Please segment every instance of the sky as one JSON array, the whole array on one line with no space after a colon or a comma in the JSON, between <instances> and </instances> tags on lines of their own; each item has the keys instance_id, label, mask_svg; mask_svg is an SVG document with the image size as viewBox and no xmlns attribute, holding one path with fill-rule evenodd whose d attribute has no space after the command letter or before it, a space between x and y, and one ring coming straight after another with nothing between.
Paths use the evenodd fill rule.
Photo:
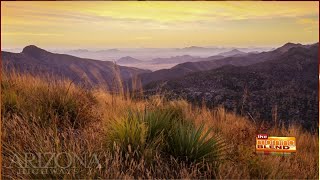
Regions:
<instances>
[{"instance_id":1,"label":"sky","mask_svg":"<svg viewBox=\"0 0 320 180\"><path fill-rule=\"evenodd\" d=\"M128 2L111 2L91 2L87 1L69 2L34 2L1 1L1 48L20 48L32 44L45 48L96 48L100 49L107 48L165 48L197 46L207 47L216 46L236 46L240 47L257 46L279 46L288 42L292 42L305 44L318 42L319 36L319 2L278 2L270 1L264 2L260 1L256 2L207 2L202 1L172 2Z\"/></svg>"}]
</instances>

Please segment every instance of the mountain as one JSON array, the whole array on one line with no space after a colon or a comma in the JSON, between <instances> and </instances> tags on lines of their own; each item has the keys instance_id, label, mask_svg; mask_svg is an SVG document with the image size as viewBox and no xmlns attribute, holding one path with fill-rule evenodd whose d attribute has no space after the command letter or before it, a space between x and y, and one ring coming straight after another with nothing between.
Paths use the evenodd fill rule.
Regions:
<instances>
[{"instance_id":1,"label":"mountain","mask_svg":"<svg viewBox=\"0 0 320 180\"><path fill-rule=\"evenodd\" d=\"M194 51L199 51L208 50L209 48L194 46L189 46L191 47L186 47L181 49L181 50Z\"/></svg>"},{"instance_id":2,"label":"mountain","mask_svg":"<svg viewBox=\"0 0 320 180\"><path fill-rule=\"evenodd\" d=\"M77 83L80 83L92 86L95 85L107 85L110 87L114 81L116 75L120 74L121 79L124 81L128 80L137 75L141 73L146 73L151 71L141 69L122 66L116 65L112 62L108 61L100 61L91 59L81 58L69 55L63 54L52 53L38 47L31 45L24 48L21 53L13 53L1 51L2 57L3 66L5 70L10 70L14 68L17 71L22 72L26 72L38 75L41 74L54 74L55 76L67 78L72 80Z\"/></svg>"},{"instance_id":3,"label":"mountain","mask_svg":"<svg viewBox=\"0 0 320 180\"><path fill-rule=\"evenodd\" d=\"M282 53L286 52L290 49L294 47L301 47L305 46L299 43L295 44L296 43L289 43L291 42L287 43L281 47L277 48L276 50Z\"/></svg>"},{"instance_id":4,"label":"mountain","mask_svg":"<svg viewBox=\"0 0 320 180\"><path fill-rule=\"evenodd\" d=\"M167 80L176 78L181 77L187 74L198 71L198 69L196 69L180 67L180 65L189 64L189 63L192 64L196 62L185 62L187 63L182 63L175 66L169 69L161 69L153 72L140 74L139 77L139 78L144 86L145 85L152 82L159 81ZM206 62L207 60L214 61L214 60L224 58L221 56L210 56L212 57L204 58L199 58L195 60L202 62Z\"/></svg>"},{"instance_id":5,"label":"mountain","mask_svg":"<svg viewBox=\"0 0 320 180\"><path fill-rule=\"evenodd\" d=\"M198 57L196 57L188 55L183 55L181 56L175 56L168 58L156 58L150 61L150 63L155 64L175 64L175 63L177 64L187 62L199 61L203 60L202 58Z\"/></svg>"},{"instance_id":6,"label":"mountain","mask_svg":"<svg viewBox=\"0 0 320 180\"><path fill-rule=\"evenodd\" d=\"M221 67L225 65L245 66L273 59L279 57L284 51L282 48L283 46L279 48L272 51L257 53L248 53L247 55L227 57L219 56L211 56L206 58L202 58L200 61L194 62L187 62L179 64L169 69L164 69L144 74L140 74L139 76L142 82L142 84L146 85L149 83L157 81L164 81L174 79L185 75L194 72L201 71L205 71Z\"/></svg>"},{"instance_id":7,"label":"mountain","mask_svg":"<svg viewBox=\"0 0 320 180\"><path fill-rule=\"evenodd\" d=\"M77 49L68 51L70 53L89 53L90 51L86 49Z\"/></svg>"},{"instance_id":8,"label":"mountain","mask_svg":"<svg viewBox=\"0 0 320 180\"><path fill-rule=\"evenodd\" d=\"M137 59L129 56L125 56L127 57L123 57L117 60L117 63L120 64L127 64L138 63L142 63L143 61Z\"/></svg>"},{"instance_id":9,"label":"mountain","mask_svg":"<svg viewBox=\"0 0 320 180\"><path fill-rule=\"evenodd\" d=\"M98 53L117 53L122 52L118 49L106 49L108 50L103 50L95 51Z\"/></svg>"},{"instance_id":10,"label":"mountain","mask_svg":"<svg viewBox=\"0 0 320 180\"><path fill-rule=\"evenodd\" d=\"M247 53L240 51L238 49L234 49L226 52L220 53L218 55L226 57L235 56L239 56L247 54Z\"/></svg>"},{"instance_id":11,"label":"mountain","mask_svg":"<svg viewBox=\"0 0 320 180\"><path fill-rule=\"evenodd\" d=\"M160 83L149 84L145 89L145 94L152 94L159 91L163 91L168 98L185 98L196 104L206 103L207 106L212 107L223 106L229 110L248 116L256 120L275 121L280 124L297 123L301 124L307 129L318 130L318 54L319 43L315 44L302 46L294 46L284 52L283 46L275 50L283 53L266 61L244 66L236 66L231 64L208 71L192 73L182 77Z\"/></svg>"},{"instance_id":12,"label":"mountain","mask_svg":"<svg viewBox=\"0 0 320 180\"><path fill-rule=\"evenodd\" d=\"M123 57L123 53L126 53L117 49L113 49L97 50L77 49L73 49L75 50L63 50L55 51L55 52L63 54L67 54L70 55L87 59L91 59L107 61L113 61L122 57Z\"/></svg>"},{"instance_id":13,"label":"mountain","mask_svg":"<svg viewBox=\"0 0 320 180\"><path fill-rule=\"evenodd\" d=\"M282 47L279 48L272 51L257 53L258 54L252 53L248 53L247 55L243 56L236 56L228 57L217 59L211 59L211 57L207 58L208 59L207 61L193 62L188 62L180 64L172 68L173 69L181 68L188 69L193 72L198 71L203 71L213 69L224 66L224 65L245 66L250 65L255 63L262 62L279 57L283 52L282 50L278 50Z\"/></svg>"}]
</instances>

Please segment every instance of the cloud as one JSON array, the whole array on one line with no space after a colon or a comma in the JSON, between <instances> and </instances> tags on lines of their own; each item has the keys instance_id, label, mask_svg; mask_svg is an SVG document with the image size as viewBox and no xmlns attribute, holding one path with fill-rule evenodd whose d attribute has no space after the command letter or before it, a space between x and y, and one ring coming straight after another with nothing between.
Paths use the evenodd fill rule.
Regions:
<instances>
[{"instance_id":1,"label":"cloud","mask_svg":"<svg viewBox=\"0 0 320 180\"><path fill-rule=\"evenodd\" d=\"M164 46L167 44L192 43L196 42L200 44L204 41L208 46L212 43L239 43L246 42L249 35L258 39L254 40L262 44L266 41L276 41L282 38L281 42L294 39L307 41L318 38L318 23L319 15L317 2L218 2L197 2L193 1L183 2L173 2L37 2L33 3L27 2L3 2L1 12L3 37L10 36L5 43L23 43L35 40L48 44L55 43L75 44L79 43L92 45L112 43L118 45L126 45L128 40L135 40L142 43L150 41L152 36L152 44ZM314 33L306 33L301 28ZM43 38L35 39L36 35Z\"/></svg>"},{"instance_id":2,"label":"cloud","mask_svg":"<svg viewBox=\"0 0 320 180\"><path fill-rule=\"evenodd\" d=\"M318 19L310 18L299 18L297 21L298 23L306 25L318 26L319 24L319 20Z\"/></svg>"},{"instance_id":3,"label":"cloud","mask_svg":"<svg viewBox=\"0 0 320 180\"><path fill-rule=\"evenodd\" d=\"M55 2L29 4L28 8L25 8L23 3L18 2L16 3L5 3L6 8L11 9L6 11L14 11L15 16L21 14L27 17L29 16L36 19L63 20L77 22L88 22L92 21L96 22L107 21L116 21L126 23L156 23L161 24L166 23L189 22L205 21L208 22L232 20L259 19L288 18L298 17L318 13L316 8L310 8L315 3L303 3L267 2L263 3L259 2L195 2L140 2L136 3L132 2L121 3L109 2L91 3L93 2L77 2L59 3Z\"/></svg>"},{"instance_id":4,"label":"cloud","mask_svg":"<svg viewBox=\"0 0 320 180\"><path fill-rule=\"evenodd\" d=\"M319 17L313 16L309 17L303 17L297 18L296 22L301 25L302 25L304 30L307 32L311 32L316 31L318 34L319 26Z\"/></svg>"},{"instance_id":5,"label":"cloud","mask_svg":"<svg viewBox=\"0 0 320 180\"><path fill-rule=\"evenodd\" d=\"M49 33L38 33L22 32L2 32L2 35L9 36L63 36L63 34Z\"/></svg>"}]
</instances>

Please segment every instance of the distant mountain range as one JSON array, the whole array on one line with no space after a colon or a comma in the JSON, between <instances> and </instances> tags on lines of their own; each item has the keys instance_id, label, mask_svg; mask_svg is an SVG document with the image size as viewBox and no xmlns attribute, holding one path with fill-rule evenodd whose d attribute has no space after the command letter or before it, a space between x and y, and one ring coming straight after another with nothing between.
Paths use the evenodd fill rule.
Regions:
<instances>
[{"instance_id":1,"label":"distant mountain range","mask_svg":"<svg viewBox=\"0 0 320 180\"><path fill-rule=\"evenodd\" d=\"M226 57L233 56L237 56L246 55L247 53L240 51L238 49L234 49L226 52L220 53L217 55L220 56L218 55Z\"/></svg>"},{"instance_id":2,"label":"distant mountain range","mask_svg":"<svg viewBox=\"0 0 320 180\"><path fill-rule=\"evenodd\" d=\"M181 56L176 56L168 58L157 58L153 59L150 61L149 62L153 64L171 64L188 62L201 61L202 58L188 55L183 55Z\"/></svg>"},{"instance_id":3,"label":"distant mountain range","mask_svg":"<svg viewBox=\"0 0 320 180\"><path fill-rule=\"evenodd\" d=\"M52 53L38 47L31 45L24 48L22 52L20 53L1 52L2 56L3 68L6 70L10 70L14 68L17 71L22 72L26 72L34 74L52 74L58 77L62 77L70 79L77 83L85 84L90 86L99 85L105 85L110 87L114 82L115 76L120 75L121 79L125 81L132 78L132 77L142 73L152 72L148 70L146 70L116 65L112 62L108 61L102 61L77 57L69 55L63 54Z\"/></svg>"},{"instance_id":4,"label":"distant mountain range","mask_svg":"<svg viewBox=\"0 0 320 180\"><path fill-rule=\"evenodd\" d=\"M123 57L117 60L117 63L122 64L131 64L131 65L144 63L147 64L178 64L188 62L192 62L205 61L209 59L202 57L198 56L182 55L180 56L174 56L166 58L155 58L151 60L146 61L142 61L137 59L130 56ZM247 55L248 53L240 51L237 49L232 49L234 50L227 51L214 56L214 59L226 57L236 56L240 56ZM205 48L195 47L191 47L187 49L207 49Z\"/></svg>"},{"instance_id":5,"label":"distant mountain range","mask_svg":"<svg viewBox=\"0 0 320 180\"><path fill-rule=\"evenodd\" d=\"M143 63L143 61L137 59L129 56L125 56L127 57L123 57L117 60L116 62L119 64L132 64Z\"/></svg>"},{"instance_id":6,"label":"distant mountain range","mask_svg":"<svg viewBox=\"0 0 320 180\"><path fill-rule=\"evenodd\" d=\"M184 98L196 104L206 103L207 106L212 107L223 106L229 110L248 116L257 120L264 120L273 122L279 124L293 122L301 124L306 128L316 130L318 127L318 57L319 43L307 45L289 43L272 51L249 55L242 57L232 57L211 61L188 63L183 63L169 70L165 74L171 73L175 74L175 78L169 78L161 74L166 80L150 83L144 87L146 94L154 94L158 92L162 92L169 98ZM154 72L140 75L143 77L152 77L153 74L158 72Z\"/></svg>"},{"instance_id":7,"label":"distant mountain range","mask_svg":"<svg viewBox=\"0 0 320 180\"><path fill-rule=\"evenodd\" d=\"M121 65L127 65L129 66L141 68L153 70L167 69L171 68L176 65L183 63L190 62L195 62L212 60L227 57L237 57L244 56L250 54L256 54L260 52L248 52L248 53L241 51L237 49L233 49L218 54L213 56L210 56L210 58L198 56L184 55L174 56L163 58L156 58L149 60L144 60L144 61L134 58L130 56L123 57L117 60L117 63ZM177 49L177 52L181 52L186 51L185 53L189 53L192 54L191 51L204 52L205 52L210 55L215 54L215 50L219 49L220 50L219 48L206 48L191 46L193 47L189 47L181 49ZM212 53L207 53L211 51L212 49ZM166 54L168 53L163 53Z\"/></svg>"},{"instance_id":8,"label":"distant mountain range","mask_svg":"<svg viewBox=\"0 0 320 180\"><path fill-rule=\"evenodd\" d=\"M179 64L169 69L163 69L149 73L139 75L143 84L146 85L151 82L160 81L164 81L182 77L190 73L201 71L205 71L218 68L227 65L242 66L246 66L257 63L277 58L278 57L288 50L288 47L295 47L293 43L288 43L274 50L265 52L257 53L251 53L243 54L240 56L233 56L229 57L219 56L212 56L205 58L203 58L197 62L187 62ZM300 47L300 44L296 44L296 47ZM304 45L307 47L308 45Z\"/></svg>"},{"instance_id":9,"label":"distant mountain range","mask_svg":"<svg viewBox=\"0 0 320 180\"><path fill-rule=\"evenodd\" d=\"M190 46L192 47L178 48L127 48L96 50L81 49L67 50L55 50L54 52L72 55L78 57L102 60L114 61L120 59L120 58L129 56L136 59L144 61L150 61L154 59L161 58L169 58L179 56L183 56L187 55L189 56L205 58L206 57L217 55L217 54L227 52L236 49L242 52L248 53L249 52L256 51L260 52L270 50L270 48L264 47L237 48L233 47L206 47Z\"/></svg>"},{"instance_id":10,"label":"distant mountain range","mask_svg":"<svg viewBox=\"0 0 320 180\"><path fill-rule=\"evenodd\" d=\"M203 58L195 56L185 55L181 56L174 56L167 58L156 58L148 61L144 61L134 58L130 56L123 57L117 60L117 62L119 65L123 65L133 67L137 67L145 69L155 70L172 68L172 67L181 63L189 62L193 62L204 61L208 60L207 58ZM223 56L213 56L209 58L212 59L217 59L225 57Z\"/></svg>"}]
</instances>

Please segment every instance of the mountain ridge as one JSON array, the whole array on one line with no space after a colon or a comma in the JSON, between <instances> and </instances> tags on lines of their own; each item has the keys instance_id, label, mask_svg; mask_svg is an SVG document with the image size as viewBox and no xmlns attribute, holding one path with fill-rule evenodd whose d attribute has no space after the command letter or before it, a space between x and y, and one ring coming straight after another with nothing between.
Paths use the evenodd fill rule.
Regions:
<instances>
[{"instance_id":1,"label":"mountain ridge","mask_svg":"<svg viewBox=\"0 0 320 180\"><path fill-rule=\"evenodd\" d=\"M232 49L232 50L217 54L218 55L227 57L232 56L239 56L247 54L247 53L241 51L237 49Z\"/></svg>"},{"instance_id":2,"label":"mountain ridge","mask_svg":"<svg viewBox=\"0 0 320 180\"><path fill-rule=\"evenodd\" d=\"M21 53L13 53L2 51L3 68L9 71L14 69L20 72L27 73L32 73L37 75L46 74L54 74L59 77L68 78L75 81L77 83L84 83L90 86L101 85L105 85L110 87L114 82L115 76L120 75L122 80L124 81L128 80L137 75L141 73L151 72L152 71L142 69L123 66L117 65L112 62L108 61L101 61L92 59L84 58L80 58L75 56L64 54L52 53L43 49L39 48L35 45L31 45L24 48Z\"/></svg>"},{"instance_id":3,"label":"mountain ridge","mask_svg":"<svg viewBox=\"0 0 320 180\"><path fill-rule=\"evenodd\" d=\"M126 64L135 63L139 63L144 62L140 60L132 57L130 56L126 56L124 57L123 57L117 60L116 62L120 64Z\"/></svg>"},{"instance_id":4,"label":"mountain ridge","mask_svg":"<svg viewBox=\"0 0 320 180\"><path fill-rule=\"evenodd\" d=\"M293 47L284 53L270 60L246 66L237 66L230 64L214 69L206 71L194 72L178 78L156 83L151 83L145 87L145 94L153 94L157 92L162 92L170 99L176 99L183 98L196 104L200 104L204 103L209 107L215 107L222 106L229 110L261 120L281 124L281 123L288 124L295 122L303 125L304 128L313 130L317 129L318 115L318 75L318 68L319 44L312 44L314 45L300 46ZM277 119L275 120L272 112L276 109L277 113Z\"/></svg>"},{"instance_id":5,"label":"mountain ridge","mask_svg":"<svg viewBox=\"0 0 320 180\"><path fill-rule=\"evenodd\" d=\"M274 50L255 54L251 53L241 56L222 57L220 56L211 56L207 58L203 58L202 61L194 62L187 62L179 64L169 69L164 69L156 71L149 73L139 75L143 85L147 85L149 83L157 81L162 81L171 80L177 78L182 77L190 73L201 71L205 71L221 67L225 65L245 66L265 61L273 59L279 57L285 51L279 47ZM304 47L307 47L311 45L301 45ZM301 47L298 44L297 47Z\"/></svg>"}]
</instances>

